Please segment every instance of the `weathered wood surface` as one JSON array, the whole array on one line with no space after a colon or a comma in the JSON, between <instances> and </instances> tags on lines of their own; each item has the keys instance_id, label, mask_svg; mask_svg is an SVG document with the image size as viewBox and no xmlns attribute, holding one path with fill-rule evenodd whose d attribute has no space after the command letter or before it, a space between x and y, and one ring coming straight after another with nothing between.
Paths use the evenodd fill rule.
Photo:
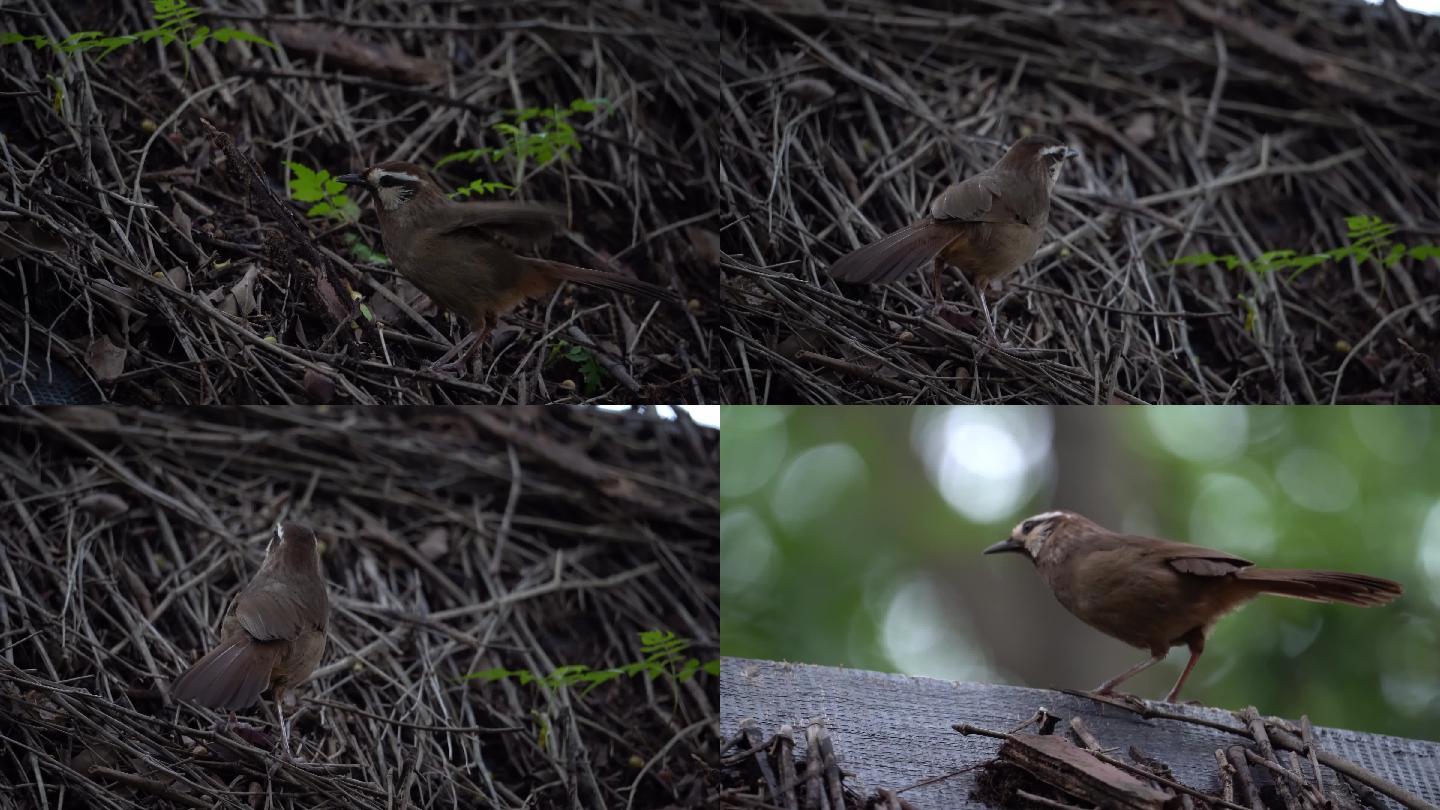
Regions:
<instances>
[{"instance_id":1,"label":"weathered wood surface","mask_svg":"<svg viewBox=\"0 0 1440 810\"><path fill-rule=\"evenodd\" d=\"M754 717L768 737L786 722L797 728L797 750L804 751L804 727L810 719L822 718L831 733L842 769L856 776L867 794L879 788L899 789L993 759L1001 741L983 736L962 736L950 727L961 722L1008 732L1043 707L1065 721L1079 714L1105 747L1118 747L1122 758L1130 745L1169 764L1180 783L1215 794L1220 786L1214 750L1248 740L1191 723L1160 719L1144 720L1127 711L1055 691L971 683L960 683L858 670L725 657L722 662L721 721L725 735L734 735L742 718ZM1316 727L1317 745L1383 776L1431 803L1440 804L1440 743ZM983 807L968 796L974 786L974 771L901 794L924 810ZM1223 710L1190 706L1170 706L1174 712L1239 727L1239 721ZM1327 788L1336 784L1336 774L1322 766Z\"/></svg>"}]
</instances>

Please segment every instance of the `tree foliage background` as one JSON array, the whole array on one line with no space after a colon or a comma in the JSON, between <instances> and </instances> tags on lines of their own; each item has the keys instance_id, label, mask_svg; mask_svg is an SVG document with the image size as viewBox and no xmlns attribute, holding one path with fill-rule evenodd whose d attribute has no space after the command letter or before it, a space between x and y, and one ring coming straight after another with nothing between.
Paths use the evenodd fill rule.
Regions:
<instances>
[{"instance_id":1,"label":"tree foliage background","mask_svg":"<svg viewBox=\"0 0 1440 810\"><path fill-rule=\"evenodd\" d=\"M1307 713L1315 723L1429 739L1440 736L1440 413L1434 408L972 408L725 408L722 415L722 653L727 654L1046 687L1091 688L1146 656L1082 624L1058 604L1027 562L1015 556L981 557L979 553L1031 513L1072 508L1113 529L1220 547L1264 566L1334 568L1390 577L1404 583L1406 594L1394 604L1371 610L1263 596L1219 623L1181 698L1227 708L1255 705L1264 713L1293 717ZM1147 699L1162 696L1186 660L1183 648L1126 686Z\"/></svg>"}]
</instances>

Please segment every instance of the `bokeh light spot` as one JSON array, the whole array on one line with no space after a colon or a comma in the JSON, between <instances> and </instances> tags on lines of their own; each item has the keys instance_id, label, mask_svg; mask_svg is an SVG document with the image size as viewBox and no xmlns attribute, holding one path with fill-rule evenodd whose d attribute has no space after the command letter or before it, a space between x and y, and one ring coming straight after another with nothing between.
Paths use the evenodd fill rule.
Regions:
<instances>
[{"instance_id":1,"label":"bokeh light spot","mask_svg":"<svg viewBox=\"0 0 1440 810\"><path fill-rule=\"evenodd\" d=\"M846 492L863 491L867 478L867 468L864 460L854 448L847 444L832 443L810 448L793 459L781 474L772 494L771 508L777 519L788 528L794 529L819 517L830 511Z\"/></svg>"},{"instance_id":2,"label":"bokeh light spot","mask_svg":"<svg viewBox=\"0 0 1440 810\"><path fill-rule=\"evenodd\" d=\"M1191 506L1189 543L1211 546L1239 555L1262 555L1272 550L1275 544L1274 520L1268 500L1258 487L1246 478L1225 473L1211 473L1201 478L1196 496Z\"/></svg>"},{"instance_id":3,"label":"bokeh light spot","mask_svg":"<svg viewBox=\"0 0 1440 810\"><path fill-rule=\"evenodd\" d=\"M756 512L746 506L727 510L722 513L720 524L721 589L722 595L733 594L738 595L767 584L772 572L772 564L776 555L775 543L768 526Z\"/></svg>"},{"instance_id":4,"label":"bokeh light spot","mask_svg":"<svg viewBox=\"0 0 1440 810\"><path fill-rule=\"evenodd\" d=\"M769 483L784 460L788 449L788 432L784 423L785 410L778 408L754 407L741 408L729 407L722 412L720 488L722 497L729 498L743 497L757 491Z\"/></svg>"},{"instance_id":5,"label":"bokeh light spot","mask_svg":"<svg viewBox=\"0 0 1440 810\"><path fill-rule=\"evenodd\" d=\"M1151 431L1159 443L1171 454L1190 461L1219 462L1237 457L1247 444L1248 417L1245 409L1232 406L1196 406L1192 407L1171 407L1143 409Z\"/></svg>"},{"instance_id":6,"label":"bokeh light spot","mask_svg":"<svg viewBox=\"0 0 1440 810\"><path fill-rule=\"evenodd\" d=\"M950 506L974 523L992 523L1012 515L1026 500L1033 489L1035 469L1046 462L1053 428L1049 413L1039 408L973 407L949 409L943 417L918 424L914 439L937 488Z\"/></svg>"},{"instance_id":7,"label":"bokeh light spot","mask_svg":"<svg viewBox=\"0 0 1440 810\"><path fill-rule=\"evenodd\" d=\"M1358 483L1347 467L1329 452L1303 447L1289 451L1277 466L1276 479L1289 498L1304 508L1321 512L1338 512L1350 509L1359 496Z\"/></svg>"}]
</instances>

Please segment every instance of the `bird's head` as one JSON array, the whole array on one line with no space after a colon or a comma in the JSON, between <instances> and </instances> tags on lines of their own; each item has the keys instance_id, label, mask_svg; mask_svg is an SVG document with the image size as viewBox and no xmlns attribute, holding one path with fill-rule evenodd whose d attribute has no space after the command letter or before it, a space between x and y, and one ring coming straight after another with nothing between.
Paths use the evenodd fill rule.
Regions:
<instances>
[{"instance_id":1,"label":"bird's head","mask_svg":"<svg viewBox=\"0 0 1440 810\"><path fill-rule=\"evenodd\" d=\"M1027 518L1015 526L1009 538L986 548L982 553L989 554L1008 552L1022 553L1033 561L1040 558L1057 529L1065 522L1080 517L1073 513L1061 510L1042 513Z\"/></svg>"},{"instance_id":2,"label":"bird's head","mask_svg":"<svg viewBox=\"0 0 1440 810\"><path fill-rule=\"evenodd\" d=\"M1079 155L1079 151L1051 137L1040 135L1031 135L1020 139L1012 145L1001 160L1000 165L1010 169L1023 171L1044 177L1047 184L1047 192L1053 191L1065 161Z\"/></svg>"},{"instance_id":3,"label":"bird's head","mask_svg":"<svg viewBox=\"0 0 1440 810\"><path fill-rule=\"evenodd\" d=\"M283 567L300 570L309 570L318 574L320 568L318 543L316 533L306 526L291 522L281 522L276 524L273 536L266 548L265 567Z\"/></svg>"},{"instance_id":4,"label":"bird's head","mask_svg":"<svg viewBox=\"0 0 1440 810\"><path fill-rule=\"evenodd\" d=\"M419 196L440 193L429 171L416 164L402 161L390 161L375 165L359 173L341 175L335 179L348 185L359 186L372 193L378 206L385 211L394 211Z\"/></svg>"}]
</instances>

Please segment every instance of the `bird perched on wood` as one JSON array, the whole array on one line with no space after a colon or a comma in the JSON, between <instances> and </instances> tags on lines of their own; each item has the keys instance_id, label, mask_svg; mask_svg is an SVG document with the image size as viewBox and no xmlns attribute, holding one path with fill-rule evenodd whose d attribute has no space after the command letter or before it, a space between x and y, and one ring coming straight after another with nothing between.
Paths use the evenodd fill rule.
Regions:
<instances>
[{"instance_id":1,"label":"bird perched on wood","mask_svg":"<svg viewBox=\"0 0 1440 810\"><path fill-rule=\"evenodd\" d=\"M973 283L984 309L983 288L991 281L1011 274L1033 255L1039 245L1048 219L1050 196L1065 160L1080 153L1052 138L1032 134L1015 142L996 165L946 189L932 202L928 216L840 258L828 270L839 281L875 284L893 282L929 261L932 271L932 288L936 311L943 305L942 274L945 265L955 266Z\"/></svg>"},{"instance_id":2,"label":"bird perched on wood","mask_svg":"<svg viewBox=\"0 0 1440 810\"><path fill-rule=\"evenodd\" d=\"M238 710L255 704L264 691L271 688L279 716L285 751L289 753L289 727L284 718L283 701L284 691L306 681L324 654L328 621L328 598L313 530L294 523L278 524L259 572L234 599L222 622L219 645L194 664L172 687L175 700L191 701L217 709Z\"/></svg>"},{"instance_id":3,"label":"bird perched on wood","mask_svg":"<svg viewBox=\"0 0 1440 810\"><path fill-rule=\"evenodd\" d=\"M1095 691L1106 695L1127 679L1164 659L1172 646L1187 645L1190 660L1164 700L1173 702L1203 651L1207 638L1218 619L1260 594L1272 594L1319 602L1369 606L1386 604L1404 593L1400 583L1372 576L1323 570L1257 568L1249 561L1221 551L1167 540L1111 532L1077 513L1054 510L1028 518L1016 526L1008 539L987 548L983 553L1017 552L1028 557L1060 603L1079 619L1116 639L1151 652L1151 657L1099 686Z\"/></svg>"},{"instance_id":4,"label":"bird perched on wood","mask_svg":"<svg viewBox=\"0 0 1440 810\"><path fill-rule=\"evenodd\" d=\"M548 294L565 281L672 302L679 298L667 289L614 273L601 272L556 261L522 256L519 252L544 245L564 224L563 210L552 206L525 202L482 201L461 203L449 200L426 170L410 162L383 162L362 172L338 176L338 181L363 187L373 195L386 254L398 271L442 308L468 320L478 339L459 362L462 367L470 355L486 341L498 318L526 299Z\"/></svg>"}]
</instances>

